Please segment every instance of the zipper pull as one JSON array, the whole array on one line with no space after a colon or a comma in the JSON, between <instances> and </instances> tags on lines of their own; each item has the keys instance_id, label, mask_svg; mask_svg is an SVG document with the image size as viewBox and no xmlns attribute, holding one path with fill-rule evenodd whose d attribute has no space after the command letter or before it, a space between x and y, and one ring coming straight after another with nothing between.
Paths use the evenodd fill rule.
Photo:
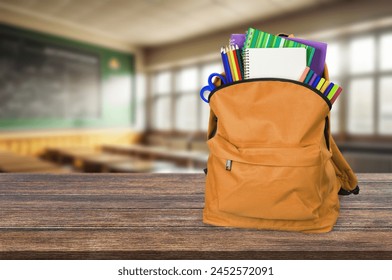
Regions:
<instances>
[{"instance_id":1,"label":"zipper pull","mask_svg":"<svg viewBox=\"0 0 392 280\"><path fill-rule=\"evenodd\" d=\"M226 169L227 171L231 171L232 165L232 160L227 160L226 163Z\"/></svg>"}]
</instances>

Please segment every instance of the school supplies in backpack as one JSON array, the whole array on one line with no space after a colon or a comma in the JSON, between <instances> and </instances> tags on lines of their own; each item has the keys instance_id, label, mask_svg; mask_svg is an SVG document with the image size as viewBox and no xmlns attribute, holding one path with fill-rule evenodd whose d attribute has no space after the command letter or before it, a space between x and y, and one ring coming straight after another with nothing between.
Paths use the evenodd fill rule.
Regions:
<instances>
[{"instance_id":1,"label":"school supplies in backpack","mask_svg":"<svg viewBox=\"0 0 392 280\"><path fill-rule=\"evenodd\" d=\"M269 77L293 79L297 80L306 67L306 50L303 48L250 48L243 51L244 79Z\"/></svg>"},{"instance_id":2,"label":"school supplies in backpack","mask_svg":"<svg viewBox=\"0 0 392 280\"><path fill-rule=\"evenodd\" d=\"M215 81L214 87L208 97L210 112L207 143L210 151L206 172L205 206L203 214L203 221L211 225L277 230L312 232L326 232L332 230L339 214L339 193L343 194L358 193L357 178L335 144L330 131L330 119L331 101L317 88L296 80L269 77L263 78L247 79L235 82L222 84L218 77ZM330 80L326 67L321 79Z\"/></svg>"},{"instance_id":3,"label":"school supplies in backpack","mask_svg":"<svg viewBox=\"0 0 392 280\"><path fill-rule=\"evenodd\" d=\"M299 80L299 81L309 85L310 86L318 90L326 97L330 100L331 104L335 104L334 103L342 91L342 88L338 85L320 76L319 76L312 70L308 67L306 67Z\"/></svg>"},{"instance_id":4,"label":"school supplies in backpack","mask_svg":"<svg viewBox=\"0 0 392 280\"><path fill-rule=\"evenodd\" d=\"M311 66L315 52L315 48L309 45L308 45L283 38L283 36L274 35L254 28L249 28L246 35L246 38L243 49L254 48L305 48L307 53L307 57L306 66Z\"/></svg>"}]
</instances>

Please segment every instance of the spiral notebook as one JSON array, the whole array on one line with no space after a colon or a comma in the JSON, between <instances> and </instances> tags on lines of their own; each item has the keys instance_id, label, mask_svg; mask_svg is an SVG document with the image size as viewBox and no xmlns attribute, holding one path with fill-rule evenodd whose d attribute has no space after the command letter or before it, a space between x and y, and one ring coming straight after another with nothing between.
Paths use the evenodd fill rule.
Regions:
<instances>
[{"instance_id":1,"label":"spiral notebook","mask_svg":"<svg viewBox=\"0 0 392 280\"><path fill-rule=\"evenodd\" d=\"M254 28L250 27L247 32L246 39L244 45L244 49L251 48L305 48L307 53L307 66L311 66L315 53L315 48L311 46L304 43L297 42L297 39L293 40L274 35Z\"/></svg>"},{"instance_id":2,"label":"spiral notebook","mask_svg":"<svg viewBox=\"0 0 392 280\"><path fill-rule=\"evenodd\" d=\"M250 48L244 50L243 56L244 72L244 79L259 78L282 78L296 80L300 78L306 66L306 48Z\"/></svg>"}]
</instances>

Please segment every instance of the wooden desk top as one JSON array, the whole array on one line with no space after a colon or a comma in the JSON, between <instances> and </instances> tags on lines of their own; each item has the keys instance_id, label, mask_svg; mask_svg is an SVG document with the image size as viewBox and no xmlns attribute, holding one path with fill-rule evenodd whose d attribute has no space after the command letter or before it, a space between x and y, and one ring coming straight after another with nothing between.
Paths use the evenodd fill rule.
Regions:
<instances>
[{"instance_id":1,"label":"wooden desk top","mask_svg":"<svg viewBox=\"0 0 392 280\"><path fill-rule=\"evenodd\" d=\"M204 174L71 174L63 175L23 174L0 174L0 258L11 259L202 259L244 259L258 258L263 259L346 259L392 259L392 174L359 174L361 195L341 197L341 214L337 224L332 232L323 234L310 234L215 227L202 224L202 210L204 203Z\"/></svg>"}]
</instances>

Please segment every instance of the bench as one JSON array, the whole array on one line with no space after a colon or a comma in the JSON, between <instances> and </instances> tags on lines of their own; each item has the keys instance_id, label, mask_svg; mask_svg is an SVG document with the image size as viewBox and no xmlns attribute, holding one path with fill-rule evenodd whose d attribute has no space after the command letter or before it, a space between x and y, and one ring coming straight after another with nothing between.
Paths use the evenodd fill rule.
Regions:
<instances>
[{"instance_id":1,"label":"bench","mask_svg":"<svg viewBox=\"0 0 392 280\"><path fill-rule=\"evenodd\" d=\"M0 258L5 259L218 259L336 259L392 259L392 174L359 174L360 195L341 197L341 214L337 224L331 233L311 234L216 227L202 224L202 210L204 203L204 190L205 176L201 174L68 174L64 175L22 174L0 174Z\"/></svg>"},{"instance_id":2,"label":"bench","mask_svg":"<svg viewBox=\"0 0 392 280\"><path fill-rule=\"evenodd\" d=\"M102 153L103 154L89 155L81 155L77 157L75 157L74 164L75 167L82 170L84 172L103 172L105 168L105 166L111 163L129 162L134 160L132 158L128 156L118 155L114 154Z\"/></svg>"}]
</instances>

